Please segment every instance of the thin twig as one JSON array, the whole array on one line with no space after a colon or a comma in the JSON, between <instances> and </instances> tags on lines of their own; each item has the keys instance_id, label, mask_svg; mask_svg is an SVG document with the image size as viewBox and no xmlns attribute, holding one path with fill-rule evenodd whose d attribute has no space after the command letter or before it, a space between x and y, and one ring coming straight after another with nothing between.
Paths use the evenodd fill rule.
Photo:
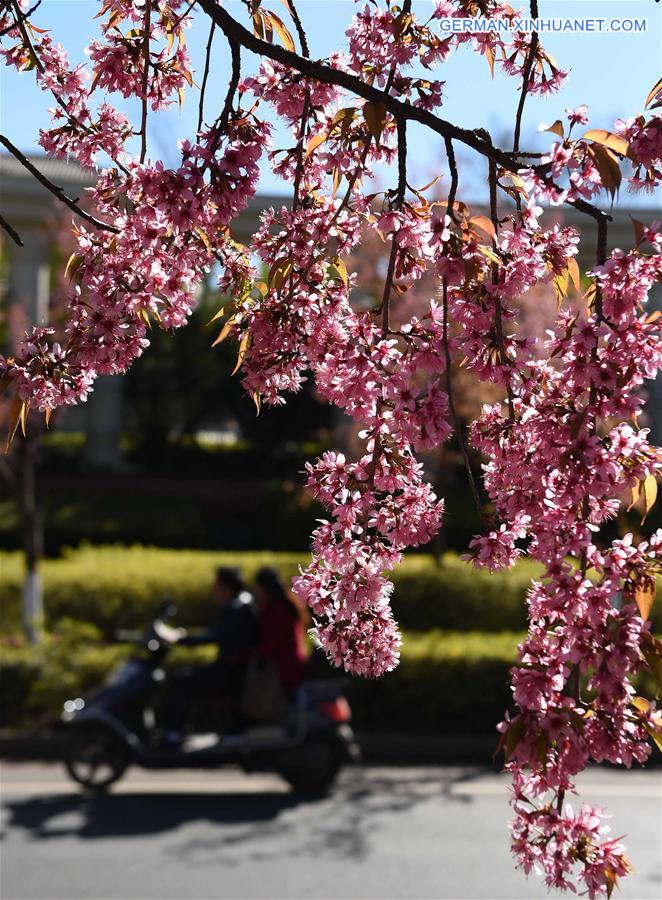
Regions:
<instances>
[{"instance_id":1,"label":"thin twig","mask_svg":"<svg viewBox=\"0 0 662 900\"><path fill-rule=\"evenodd\" d=\"M309 47L306 34L304 29L297 9L294 0L288 0L287 7L294 23L301 46L303 55L305 57L309 57L310 55Z\"/></svg>"},{"instance_id":2,"label":"thin twig","mask_svg":"<svg viewBox=\"0 0 662 900\"><path fill-rule=\"evenodd\" d=\"M598 266L603 266L607 258L607 249L608 221L602 218L596 218L597 233L596 252L596 262ZM602 321L604 317L602 305L602 294L600 284L596 279L595 308L598 321Z\"/></svg>"},{"instance_id":3,"label":"thin twig","mask_svg":"<svg viewBox=\"0 0 662 900\"><path fill-rule=\"evenodd\" d=\"M516 116L513 144L513 153L519 152L519 146L521 130L522 118L529 85L529 80L539 42L538 33L533 31L525 64L522 77L522 86ZM537 0L531 0L530 9L531 19L538 19L538 9Z\"/></svg>"},{"instance_id":4,"label":"thin twig","mask_svg":"<svg viewBox=\"0 0 662 900\"><path fill-rule=\"evenodd\" d=\"M340 204L336 209L330 222L330 226L334 225L343 209L347 206L351 198L351 195L356 184L364 170L371 142L372 135L368 132L362 153L360 162L355 169L348 181L346 192Z\"/></svg>"},{"instance_id":5,"label":"thin twig","mask_svg":"<svg viewBox=\"0 0 662 900\"><path fill-rule=\"evenodd\" d=\"M340 86L369 101L382 103L395 118L419 122L444 137L449 137L462 143L511 172L516 172L522 168L521 158L537 156L526 152L515 153L498 148L485 138L485 132L481 129L466 129L440 118L429 111L400 100L369 84L353 74L304 57L279 45L270 43L256 36L229 15L226 9L212 0L197 0L198 4L219 26L227 37L235 40L242 46L262 56L280 62L321 83ZM592 216L609 217L587 201L579 198L567 202L579 211ZM544 178L549 187L556 187L551 179Z\"/></svg>"},{"instance_id":6,"label":"thin twig","mask_svg":"<svg viewBox=\"0 0 662 900\"><path fill-rule=\"evenodd\" d=\"M294 212L298 209L300 197L300 188L303 175L304 161L304 145L311 103L310 94L310 88L308 84L305 89L304 104L300 122L299 135L296 150L296 161L292 210Z\"/></svg>"},{"instance_id":7,"label":"thin twig","mask_svg":"<svg viewBox=\"0 0 662 900\"><path fill-rule=\"evenodd\" d=\"M504 342L502 304L498 293L499 275L499 268L497 263L492 263L491 270L491 279L494 290L493 298L495 305L495 330L501 365L505 366L507 362ZM499 223L497 205L497 182L496 165L493 160L489 160L490 216L495 234L493 240L493 248L496 252L498 246L497 238ZM514 399L509 377L506 382L506 388L510 421L513 422L515 418L514 409Z\"/></svg>"},{"instance_id":8,"label":"thin twig","mask_svg":"<svg viewBox=\"0 0 662 900\"><path fill-rule=\"evenodd\" d=\"M119 229L94 217L83 209L59 187L54 184L7 138L0 134L0 141L19 162L45 187L61 202L67 206L80 217L96 228L119 234Z\"/></svg>"},{"instance_id":9,"label":"thin twig","mask_svg":"<svg viewBox=\"0 0 662 900\"><path fill-rule=\"evenodd\" d=\"M231 55L232 72L222 111L214 126L214 132L212 140L210 144L210 157L214 154L218 148L222 135L226 132L233 103L240 79L241 71L240 44L228 37L228 43L230 47Z\"/></svg>"},{"instance_id":10,"label":"thin twig","mask_svg":"<svg viewBox=\"0 0 662 900\"><path fill-rule=\"evenodd\" d=\"M448 196L446 215L450 217L453 222L456 222L454 207L459 181L458 169L453 146L452 139L447 136L445 143L448 163L451 175L451 183Z\"/></svg>"},{"instance_id":11,"label":"thin twig","mask_svg":"<svg viewBox=\"0 0 662 900\"><path fill-rule=\"evenodd\" d=\"M204 70L200 91L199 108L197 131L198 133L201 131L204 117L204 107L205 95L209 74L210 68L211 52L214 34L216 26L215 22L212 19L206 48Z\"/></svg>"},{"instance_id":12,"label":"thin twig","mask_svg":"<svg viewBox=\"0 0 662 900\"><path fill-rule=\"evenodd\" d=\"M147 127L148 105L149 72L150 60L150 38L151 16L151 0L145 0L145 8L143 22L143 45L144 65L142 81L142 101L140 135L141 135L141 141L140 164L144 163L147 151Z\"/></svg>"},{"instance_id":13,"label":"thin twig","mask_svg":"<svg viewBox=\"0 0 662 900\"><path fill-rule=\"evenodd\" d=\"M513 152L518 154L523 113L526 99L528 92L528 83L538 45L538 34L534 31L531 38L530 46L523 73L523 80L516 116L513 143Z\"/></svg>"},{"instance_id":14,"label":"thin twig","mask_svg":"<svg viewBox=\"0 0 662 900\"><path fill-rule=\"evenodd\" d=\"M24 20L21 17L21 11L16 0L12 0L12 4L17 21L18 27L25 45L35 66L41 75L45 75L45 68L35 48L27 31ZM71 113L66 102L57 92L50 88L50 92L55 100L65 113L69 121L76 127L81 129L87 134L93 134L91 127L81 121ZM128 175L128 169L119 161L115 158L111 157L120 170Z\"/></svg>"},{"instance_id":15,"label":"thin twig","mask_svg":"<svg viewBox=\"0 0 662 900\"><path fill-rule=\"evenodd\" d=\"M454 398L452 380L452 361L449 344L448 325L448 293L447 276L443 275L442 281L443 344L444 348L446 377L446 387L451 415L454 424L457 441L464 464L474 503L479 514L483 519L483 512L477 485L472 468L467 447L464 436L462 423L456 409Z\"/></svg>"},{"instance_id":16,"label":"thin twig","mask_svg":"<svg viewBox=\"0 0 662 900\"><path fill-rule=\"evenodd\" d=\"M300 201L300 189L304 165L304 146L311 106L311 95L310 84L306 82L304 102L300 123L299 133L296 150L296 163L293 196L292 212L296 211ZM307 38L297 10L293 0L288 0L287 6L293 19L301 47L301 51L304 58L309 58L310 54Z\"/></svg>"},{"instance_id":17,"label":"thin twig","mask_svg":"<svg viewBox=\"0 0 662 900\"><path fill-rule=\"evenodd\" d=\"M0 214L0 226L10 237L15 244L20 247L25 246L19 234L7 220Z\"/></svg>"},{"instance_id":18,"label":"thin twig","mask_svg":"<svg viewBox=\"0 0 662 900\"><path fill-rule=\"evenodd\" d=\"M19 24L26 22L30 17L38 8L41 4L42 0L37 0L34 6L24 12L20 12L16 20L0 31L0 37L3 37L21 25Z\"/></svg>"},{"instance_id":19,"label":"thin twig","mask_svg":"<svg viewBox=\"0 0 662 900\"><path fill-rule=\"evenodd\" d=\"M385 337L390 333L390 299L397 258L398 246L398 231L394 231L381 305L382 323L382 332ZM406 162L407 152L406 121L398 121L398 185L395 199L392 205L392 209L400 209L404 201L406 189Z\"/></svg>"}]
</instances>

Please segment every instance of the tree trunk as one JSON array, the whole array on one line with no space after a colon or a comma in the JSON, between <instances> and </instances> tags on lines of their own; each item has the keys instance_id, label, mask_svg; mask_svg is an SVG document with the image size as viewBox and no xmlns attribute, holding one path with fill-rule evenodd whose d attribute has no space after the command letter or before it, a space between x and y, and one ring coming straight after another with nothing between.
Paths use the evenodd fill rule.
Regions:
<instances>
[{"instance_id":1,"label":"tree trunk","mask_svg":"<svg viewBox=\"0 0 662 900\"><path fill-rule=\"evenodd\" d=\"M39 641L43 624L43 588L39 565L43 552L43 526L41 514L38 507L35 486L35 467L40 438L36 436L22 439L20 449L20 499L23 539L23 549L25 557L25 576L22 599L22 623L28 641L33 644Z\"/></svg>"}]
</instances>

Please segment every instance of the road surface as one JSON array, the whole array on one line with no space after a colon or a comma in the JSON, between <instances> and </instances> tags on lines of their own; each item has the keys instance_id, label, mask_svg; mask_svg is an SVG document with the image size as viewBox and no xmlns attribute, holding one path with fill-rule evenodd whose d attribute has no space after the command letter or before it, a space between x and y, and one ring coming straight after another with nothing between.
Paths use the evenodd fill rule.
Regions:
<instances>
[{"instance_id":1,"label":"road surface","mask_svg":"<svg viewBox=\"0 0 662 900\"><path fill-rule=\"evenodd\" d=\"M506 782L502 776L467 768L353 768L345 771L332 795L319 801L299 802L276 776L244 775L235 771L151 773L133 769L107 796L88 798L74 790L57 765L14 763L2 766L3 826L1 897L5 900L226 900L293 898L359 900L363 898L451 898L497 900L535 899L549 896L539 880L515 872L508 852ZM624 833L637 871L623 885L622 900L662 898L661 770L624 772L595 769L583 777L585 798L608 806L617 835Z\"/></svg>"}]
</instances>

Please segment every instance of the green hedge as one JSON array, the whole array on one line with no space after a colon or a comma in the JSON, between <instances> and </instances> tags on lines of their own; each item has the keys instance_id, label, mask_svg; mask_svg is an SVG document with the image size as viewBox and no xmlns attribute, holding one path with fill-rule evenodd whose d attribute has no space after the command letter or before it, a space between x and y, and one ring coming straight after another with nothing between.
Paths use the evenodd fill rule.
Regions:
<instances>
[{"instance_id":1,"label":"green hedge","mask_svg":"<svg viewBox=\"0 0 662 900\"><path fill-rule=\"evenodd\" d=\"M164 596L172 597L179 609L178 621L186 625L206 624L213 613L209 600L210 584L215 567L222 564L239 565L249 583L259 566L275 565L287 579L308 559L296 554L257 552L220 553L204 551L168 550L137 546L128 547L102 546L67 550L62 558L45 560L42 568L45 582L47 623L50 628L63 616L94 623L110 638L114 629L143 626ZM539 569L524 560L511 571L493 575L475 570L452 553L446 553L439 566L430 555L410 555L393 574L395 591L393 603L396 617L404 629L418 631L432 628L481 631L522 630L526 623L524 597L531 578ZM16 631L20 621L20 597L22 578L22 563L19 553L0 553L0 597L2 601L2 631Z\"/></svg>"},{"instance_id":2,"label":"green hedge","mask_svg":"<svg viewBox=\"0 0 662 900\"><path fill-rule=\"evenodd\" d=\"M259 552L217 552L161 549L141 546L86 546L75 550L67 550L61 558L44 560L42 568L45 583L47 627L52 628L63 616L93 623L110 639L117 628L142 627L165 596L172 598L179 608L178 621L187 626L207 624L214 613L210 600L210 584L217 565L238 565L249 583L260 566L273 564L288 580L309 558L298 554ZM440 564L427 554L410 554L392 575L395 586L393 605L396 617L404 630L425 631L435 628L453 631L519 631L526 628L525 594L532 578L540 572L539 566L524 559L512 569L492 575L461 561L455 553L445 553ZM20 601L23 572L22 556L16 552L0 552L0 632L15 632L20 626ZM653 628L662 631L662 602L653 607Z\"/></svg>"},{"instance_id":3,"label":"green hedge","mask_svg":"<svg viewBox=\"0 0 662 900\"><path fill-rule=\"evenodd\" d=\"M448 732L459 731L492 732L509 702L508 671L515 657L518 634L452 633L435 631L427 634L405 633L400 667L377 681L347 677L347 692L353 707L356 727L364 730ZM135 651L129 644L104 644L100 630L92 626L64 619L37 649L27 646L19 638L5 637L0 644L0 700L5 725L43 724L59 714L66 699L81 695L100 683L110 671ZM182 648L171 652L169 666L207 661L214 648Z\"/></svg>"},{"instance_id":4,"label":"green hedge","mask_svg":"<svg viewBox=\"0 0 662 900\"><path fill-rule=\"evenodd\" d=\"M22 637L12 635L0 638L0 706L3 726L12 726L47 723L60 713L64 701L84 694L101 683L108 674L135 652L134 646L126 643L109 644L104 642L102 632L93 625L65 618L58 623L56 630L44 636L42 643L36 647L27 645ZM214 647L174 648L170 655L173 664L209 662L214 653Z\"/></svg>"},{"instance_id":5,"label":"green hedge","mask_svg":"<svg viewBox=\"0 0 662 900\"><path fill-rule=\"evenodd\" d=\"M436 733L491 733L511 703L509 674L522 633L447 632L436 630L426 633L404 632L400 666L377 681L345 676L347 693L353 709L356 728L363 731ZM21 638L6 636L0 639L0 705L4 726L45 725L59 715L64 701L83 694L99 684L119 664L136 651L130 644L105 644L100 630L91 625L64 618L37 648L26 646ZM215 652L214 647L174 648L169 657L169 667L209 662ZM637 690L645 696L654 696L654 687L647 676L638 679Z\"/></svg>"},{"instance_id":6,"label":"green hedge","mask_svg":"<svg viewBox=\"0 0 662 900\"><path fill-rule=\"evenodd\" d=\"M441 734L459 732L491 733L511 703L509 671L515 661L517 644L523 637L522 633L446 632L435 630L424 634L404 632L400 666L391 673L377 680L352 679L350 694L357 726L363 730L424 732Z\"/></svg>"}]
</instances>

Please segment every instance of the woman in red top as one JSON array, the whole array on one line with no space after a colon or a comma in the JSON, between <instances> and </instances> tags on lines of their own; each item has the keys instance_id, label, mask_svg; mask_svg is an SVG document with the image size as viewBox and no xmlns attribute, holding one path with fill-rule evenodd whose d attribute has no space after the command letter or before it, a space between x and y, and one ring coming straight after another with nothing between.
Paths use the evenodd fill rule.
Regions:
<instances>
[{"instance_id":1,"label":"woman in red top","mask_svg":"<svg viewBox=\"0 0 662 900\"><path fill-rule=\"evenodd\" d=\"M308 617L296 599L284 586L277 572L270 568L263 568L257 574L253 591L257 605L259 621L259 640L256 651L257 659L262 662L269 663L276 669L286 690L295 690L305 678L308 657L304 638Z\"/></svg>"}]
</instances>

